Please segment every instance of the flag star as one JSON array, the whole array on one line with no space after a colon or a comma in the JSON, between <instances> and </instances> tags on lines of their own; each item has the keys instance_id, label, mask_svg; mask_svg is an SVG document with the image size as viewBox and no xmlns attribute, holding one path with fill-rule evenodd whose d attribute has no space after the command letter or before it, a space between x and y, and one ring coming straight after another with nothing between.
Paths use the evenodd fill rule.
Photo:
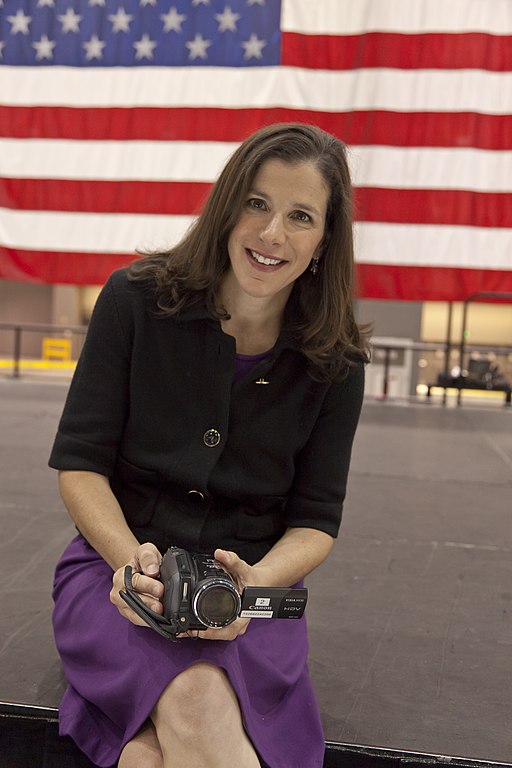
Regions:
<instances>
[{"instance_id":1,"label":"flag star","mask_svg":"<svg viewBox=\"0 0 512 768\"><path fill-rule=\"evenodd\" d=\"M57 42L49 40L46 35L42 35L40 41L32 43L32 47L36 50L36 60L51 59L53 58L53 49Z\"/></svg>"},{"instance_id":2,"label":"flag star","mask_svg":"<svg viewBox=\"0 0 512 768\"><path fill-rule=\"evenodd\" d=\"M12 24L11 30L11 34L17 34L19 31L23 34L29 34L29 30L28 27L32 20L32 16L26 16L21 8L19 9L15 16L8 16L6 20Z\"/></svg>"},{"instance_id":3,"label":"flag star","mask_svg":"<svg viewBox=\"0 0 512 768\"><path fill-rule=\"evenodd\" d=\"M75 14L75 11L71 7L67 9L66 14L58 15L58 21L62 24L62 33L73 32L79 33L79 24L82 19L82 15Z\"/></svg>"},{"instance_id":4,"label":"flag star","mask_svg":"<svg viewBox=\"0 0 512 768\"><path fill-rule=\"evenodd\" d=\"M86 59L91 60L94 58L101 59L103 55L103 49L107 43L98 39L97 35L92 35L89 41L82 43L82 45L86 50Z\"/></svg>"},{"instance_id":5,"label":"flag star","mask_svg":"<svg viewBox=\"0 0 512 768\"><path fill-rule=\"evenodd\" d=\"M133 44L136 49L136 60L141 60L142 58L153 59L153 49L157 46L157 42L151 40L147 34L143 34L142 39L133 43Z\"/></svg>"},{"instance_id":6,"label":"flag star","mask_svg":"<svg viewBox=\"0 0 512 768\"><path fill-rule=\"evenodd\" d=\"M181 25L187 19L186 15L178 13L176 7L171 7L167 14L161 14L160 17L164 22L164 26L163 31L166 32L173 31L178 32L182 32Z\"/></svg>"},{"instance_id":7,"label":"flag star","mask_svg":"<svg viewBox=\"0 0 512 768\"><path fill-rule=\"evenodd\" d=\"M247 3L249 6L256 5L264 6L265 4L265 0L247 0Z\"/></svg>"},{"instance_id":8,"label":"flag star","mask_svg":"<svg viewBox=\"0 0 512 768\"><path fill-rule=\"evenodd\" d=\"M105 6L105 0L89 0L89 4L91 7L94 6Z\"/></svg>"},{"instance_id":9,"label":"flag star","mask_svg":"<svg viewBox=\"0 0 512 768\"><path fill-rule=\"evenodd\" d=\"M54 7L54 0L38 0L37 5L39 7Z\"/></svg>"},{"instance_id":10,"label":"flag star","mask_svg":"<svg viewBox=\"0 0 512 768\"><path fill-rule=\"evenodd\" d=\"M262 50L267 44L265 40L259 40L255 34L251 34L249 40L241 43L242 47L245 49L244 58L245 59L255 58L258 59L262 58Z\"/></svg>"},{"instance_id":11,"label":"flag star","mask_svg":"<svg viewBox=\"0 0 512 768\"><path fill-rule=\"evenodd\" d=\"M215 18L219 23L219 32L230 31L237 32L237 22L240 18L240 14L233 12L229 6L226 6L222 14L215 14Z\"/></svg>"},{"instance_id":12,"label":"flag star","mask_svg":"<svg viewBox=\"0 0 512 768\"><path fill-rule=\"evenodd\" d=\"M3 54L3 48L4 48L6 44L5 42L0 40L0 59L2 58ZM1 6L1 0L0 1L0 8Z\"/></svg>"},{"instance_id":13,"label":"flag star","mask_svg":"<svg viewBox=\"0 0 512 768\"><path fill-rule=\"evenodd\" d=\"M187 42L186 46L189 50L189 59L193 59L198 58L207 59L207 48L211 46L211 41L203 39L201 34L196 34L194 40Z\"/></svg>"},{"instance_id":14,"label":"flag star","mask_svg":"<svg viewBox=\"0 0 512 768\"><path fill-rule=\"evenodd\" d=\"M153 5L153 6L157 4L157 0L140 0L140 5L143 7L149 5Z\"/></svg>"},{"instance_id":15,"label":"flag star","mask_svg":"<svg viewBox=\"0 0 512 768\"><path fill-rule=\"evenodd\" d=\"M128 33L130 31L129 27L130 23L133 19L133 15L127 14L123 7L120 7L115 14L108 15L108 19L112 22L112 31L116 33L119 31L126 32Z\"/></svg>"},{"instance_id":16,"label":"flag star","mask_svg":"<svg viewBox=\"0 0 512 768\"><path fill-rule=\"evenodd\" d=\"M210 0L192 0L192 6L198 6L201 4L208 5L210 4Z\"/></svg>"}]
</instances>

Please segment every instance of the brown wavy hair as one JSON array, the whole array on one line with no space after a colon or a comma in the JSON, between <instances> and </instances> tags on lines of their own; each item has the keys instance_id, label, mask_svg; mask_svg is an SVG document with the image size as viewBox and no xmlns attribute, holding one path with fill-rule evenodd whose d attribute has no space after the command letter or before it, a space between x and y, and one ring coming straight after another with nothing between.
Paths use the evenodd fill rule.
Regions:
<instances>
[{"instance_id":1,"label":"brown wavy hair","mask_svg":"<svg viewBox=\"0 0 512 768\"><path fill-rule=\"evenodd\" d=\"M228 238L238 220L255 177L263 163L274 158L293 164L312 161L321 174L329 191L324 234L320 247L321 256L316 276L308 269L296 280L285 316L286 327L296 335L302 352L310 362L310 371L314 378L327 379L343 374L354 359L368 360L367 329L357 326L354 315L354 262L352 225L353 205L352 189L345 145L335 137L313 125L298 123L280 123L263 127L243 141L229 159L212 189L202 211L180 242L165 252L147 254L130 265L129 276L131 280L150 280L156 282L157 304L164 315L176 315L187 306L202 301L213 316L225 320L230 316L217 302L219 286L230 265L228 250Z\"/></svg>"}]
</instances>

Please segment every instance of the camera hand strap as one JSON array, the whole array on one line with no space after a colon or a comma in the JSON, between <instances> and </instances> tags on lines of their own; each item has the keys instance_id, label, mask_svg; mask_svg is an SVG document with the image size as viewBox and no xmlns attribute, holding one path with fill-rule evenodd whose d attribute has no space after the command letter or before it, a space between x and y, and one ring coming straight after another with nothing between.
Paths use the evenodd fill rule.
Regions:
<instances>
[{"instance_id":1,"label":"camera hand strap","mask_svg":"<svg viewBox=\"0 0 512 768\"><path fill-rule=\"evenodd\" d=\"M125 591L120 590L120 595L130 608L154 630L159 634L167 639L175 640L180 629L166 618L147 607L133 588L132 581L132 569L130 565L126 565L124 572L124 577Z\"/></svg>"}]
</instances>

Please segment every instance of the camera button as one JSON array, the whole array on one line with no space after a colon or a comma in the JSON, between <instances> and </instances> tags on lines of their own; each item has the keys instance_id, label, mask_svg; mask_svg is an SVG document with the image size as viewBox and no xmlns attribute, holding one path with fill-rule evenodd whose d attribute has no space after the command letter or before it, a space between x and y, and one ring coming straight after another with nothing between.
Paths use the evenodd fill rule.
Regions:
<instances>
[{"instance_id":1,"label":"camera button","mask_svg":"<svg viewBox=\"0 0 512 768\"><path fill-rule=\"evenodd\" d=\"M192 498L191 499L200 501L204 501L205 499L205 494L200 491L195 489L191 489L193 490L188 491L188 496Z\"/></svg>"},{"instance_id":2,"label":"camera button","mask_svg":"<svg viewBox=\"0 0 512 768\"><path fill-rule=\"evenodd\" d=\"M215 447L219 445L221 438L220 434L217 430L212 428L206 431L203 436L203 440L204 444L208 447Z\"/></svg>"}]
</instances>

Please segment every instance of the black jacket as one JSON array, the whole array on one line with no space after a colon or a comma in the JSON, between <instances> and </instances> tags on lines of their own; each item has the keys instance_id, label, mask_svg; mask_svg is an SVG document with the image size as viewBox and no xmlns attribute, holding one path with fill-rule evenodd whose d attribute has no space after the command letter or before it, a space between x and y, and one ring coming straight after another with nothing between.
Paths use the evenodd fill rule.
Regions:
<instances>
[{"instance_id":1,"label":"black jacket","mask_svg":"<svg viewBox=\"0 0 512 768\"><path fill-rule=\"evenodd\" d=\"M177 318L165 318L157 314L154 295L144 284L129 282L123 269L112 275L98 298L62 416L49 463L58 469L94 471L108 476L130 527L140 541L152 541L163 551L170 543L195 551L211 551L218 546L235 551L250 563L257 562L289 526L316 528L336 537L340 522L352 444L362 402L364 377L362 362L355 365L343 383L318 383L307 374L306 361L292 338L283 333L269 357L234 385L235 342L201 306L188 309Z\"/></svg>"}]
</instances>

